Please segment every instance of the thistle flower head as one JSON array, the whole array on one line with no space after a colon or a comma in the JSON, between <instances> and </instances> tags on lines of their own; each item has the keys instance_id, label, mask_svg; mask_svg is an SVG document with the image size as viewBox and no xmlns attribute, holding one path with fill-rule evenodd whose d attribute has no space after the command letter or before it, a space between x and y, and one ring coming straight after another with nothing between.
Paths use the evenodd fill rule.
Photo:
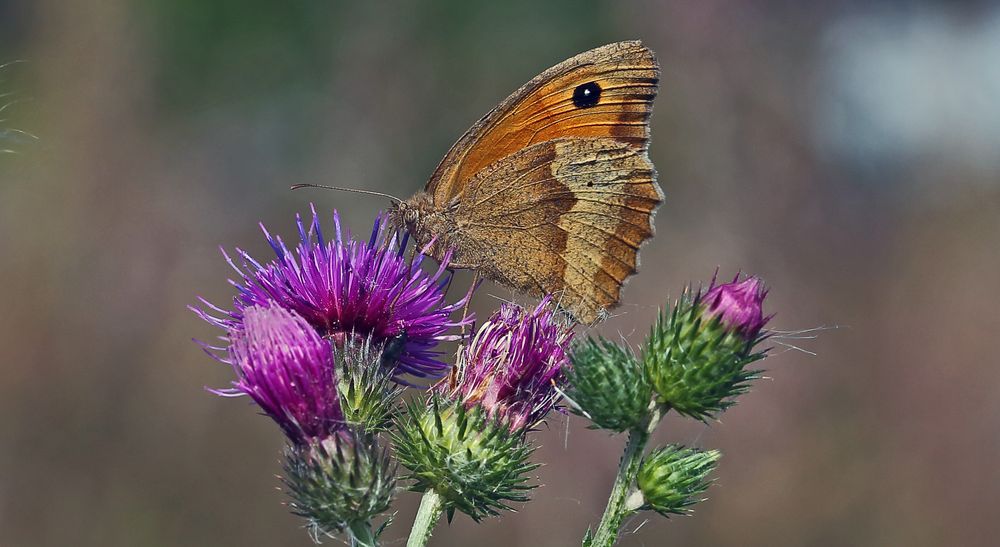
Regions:
<instances>
[{"instance_id":1,"label":"thistle flower head","mask_svg":"<svg viewBox=\"0 0 1000 547\"><path fill-rule=\"evenodd\" d=\"M410 470L411 489L422 492L432 489L440 495L449 514L459 510L478 520L509 508L509 503L527 501L527 491L531 489L528 473L538 467L527 460L534 449L523 434L540 421L557 401L555 382L561 379L571 336L569 328L558 321L549 307L550 299L546 298L532 311L506 304L485 322L467 347L460 352L456 383L442 380L433 388L428 404L410 404L407 419L400 423L395 439L396 452L400 462Z\"/></svg>"},{"instance_id":2,"label":"thistle flower head","mask_svg":"<svg viewBox=\"0 0 1000 547\"><path fill-rule=\"evenodd\" d=\"M435 391L454 400L460 400L468 407L479 405L491 416L507 422L512 432L532 427L550 411L558 397L554 384L561 379L564 367L568 362L567 354L572 335L568 326L559 321L549 306L550 298L546 297L532 312L514 304L505 304L484 323L468 346L461 351L458 362L459 371L456 384L453 388L443 381L435 385Z\"/></svg>"},{"instance_id":3,"label":"thistle flower head","mask_svg":"<svg viewBox=\"0 0 1000 547\"><path fill-rule=\"evenodd\" d=\"M247 308L277 306L294 311L322 335L342 347L348 339L368 339L389 349L398 373L421 377L438 377L450 368L439 359L440 353L434 349L440 342L457 339L452 329L472 322L472 316L453 321L452 314L463 307L469 295L451 305L446 302L446 289L451 276L446 274L447 257L434 273L427 273L420 267L425 255L417 253L410 257L405 254L408 238L388 228L385 215L377 216L369 241L354 240L343 234L338 213L333 214L335 237L329 241L324 238L317 213L313 207L311 220L307 230L301 218L297 217L299 241L293 253L279 236L272 235L262 226L266 238L276 255L276 260L262 264L242 250L237 250L239 265L224 251L227 260L241 278L232 282L238 291L231 312L202 301L211 312L194 309L202 318L229 331L240 331Z\"/></svg>"},{"instance_id":4,"label":"thistle flower head","mask_svg":"<svg viewBox=\"0 0 1000 547\"><path fill-rule=\"evenodd\" d=\"M723 324L740 334L743 338L749 341L755 340L769 319L763 315L763 302L767 293L762 281L758 278L751 276L739 282L738 275L732 282L719 284L713 283L700 299L705 307L704 313L707 318L718 317Z\"/></svg>"},{"instance_id":5,"label":"thistle flower head","mask_svg":"<svg viewBox=\"0 0 1000 547\"><path fill-rule=\"evenodd\" d=\"M214 391L219 394L231 396L248 395L270 417L278 424L292 443L303 444L311 439L331 436L342 428L344 419L337 390L332 350L330 344L322 339L306 321L293 312L277 307L250 306L245 309L241 329L232 331L229 361L238 375L231 388Z\"/></svg>"},{"instance_id":6,"label":"thistle flower head","mask_svg":"<svg viewBox=\"0 0 1000 547\"><path fill-rule=\"evenodd\" d=\"M321 534L329 535L335 532L346 532L353 535L356 524L366 522L389 508L395 488L395 468L385 450L378 447L375 438L345 430L339 435L322 439L313 439L308 444L288 446L285 451L284 474L282 479L287 488L292 513L306 518L315 540Z\"/></svg>"}]
</instances>

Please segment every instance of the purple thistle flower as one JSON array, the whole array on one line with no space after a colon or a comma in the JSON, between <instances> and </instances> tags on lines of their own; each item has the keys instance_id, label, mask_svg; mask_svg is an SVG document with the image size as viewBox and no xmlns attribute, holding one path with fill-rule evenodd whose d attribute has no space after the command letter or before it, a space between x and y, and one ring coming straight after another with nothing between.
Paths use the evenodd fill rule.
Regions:
<instances>
[{"instance_id":1,"label":"purple thistle flower","mask_svg":"<svg viewBox=\"0 0 1000 547\"><path fill-rule=\"evenodd\" d=\"M570 328L558 322L549 306L550 298L546 297L532 312L518 306L506 303L484 323L470 343L460 354L458 378L455 387L449 387L446 381L439 382L433 389L454 399L460 400L468 407L480 404L490 416L505 419L512 431L533 427L552 409L558 397L554 383L562 377L563 368L568 362L567 351L572 335Z\"/></svg>"},{"instance_id":2,"label":"purple thistle flower","mask_svg":"<svg viewBox=\"0 0 1000 547\"><path fill-rule=\"evenodd\" d=\"M714 280L709 288L700 299L704 304L705 309L704 313L706 317L719 317L722 324L738 333L748 341L754 341L770 318L763 315L763 302L767 293L762 281L758 278L752 276L740 281L738 275L732 282L716 285Z\"/></svg>"},{"instance_id":3,"label":"purple thistle flower","mask_svg":"<svg viewBox=\"0 0 1000 547\"><path fill-rule=\"evenodd\" d=\"M193 309L206 321L230 331L239 330L248 307L277 305L297 313L320 333L342 347L348 337L371 338L374 343L386 346L397 364L397 376L406 373L419 377L439 377L450 367L437 358L442 354L434 349L439 342L459 339L459 335L449 334L454 328L473 323L473 316L452 321L451 316L463 307L472 292L451 305L445 302L450 276L446 273L450 252L434 274L421 270L424 254L416 253L411 257L404 256L408 240L408 233L400 239L395 231L387 227L387 217L381 214L376 218L370 239L366 242L343 237L338 213L334 211L335 240L324 240L316 210L312 206L312 220L307 232L300 216L296 216L300 242L292 253L279 236L273 236L261 225L268 242L278 258L263 265L240 248L236 251L242 262L241 267L223 250L226 260L240 275L240 281L230 281L238 290L233 311L224 310L202 301L208 310Z\"/></svg>"},{"instance_id":4,"label":"purple thistle flower","mask_svg":"<svg viewBox=\"0 0 1000 547\"><path fill-rule=\"evenodd\" d=\"M344 428L344 417L341 409L331 345L320 337L306 321L295 313L276 306L269 308L250 306L244 310L241 328L230 333L229 361L237 375L232 388L212 391L223 396L249 395L261 409L277 423L293 443L303 445L314 439L330 438Z\"/></svg>"}]
</instances>

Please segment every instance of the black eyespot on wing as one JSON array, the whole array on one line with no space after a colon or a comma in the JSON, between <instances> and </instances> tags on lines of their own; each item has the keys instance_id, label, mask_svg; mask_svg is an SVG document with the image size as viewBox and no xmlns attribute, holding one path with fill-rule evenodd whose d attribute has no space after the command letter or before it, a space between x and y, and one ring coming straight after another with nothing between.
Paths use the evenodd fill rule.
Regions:
<instances>
[{"instance_id":1,"label":"black eyespot on wing","mask_svg":"<svg viewBox=\"0 0 1000 547\"><path fill-rule=\"evenodd\" d=\"M576 87L573 94L573 102L576 107L583 108L594 106L599 102L601 94L601 87L595 82L587 82Z\"/></svg>"}]
</instances>

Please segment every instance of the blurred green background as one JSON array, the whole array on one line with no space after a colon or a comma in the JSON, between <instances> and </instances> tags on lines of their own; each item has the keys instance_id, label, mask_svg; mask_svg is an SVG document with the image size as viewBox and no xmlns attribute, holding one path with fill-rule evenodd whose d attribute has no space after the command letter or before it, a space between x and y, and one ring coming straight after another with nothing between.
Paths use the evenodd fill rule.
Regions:
<instances>
[{"instance_id":1,"label":"blurred green background","mask_svg":"<svg viewBox=\"0 0 1000 547\"><path fill-rule=\"evenodd\" d=\"M364 3L177 0L127 1L0 0L0 62L26 60L0 70L0 93L10 92L0 127L27 130L40 140L5 132L18 154L0 154L0 363L0 546L310 545L276 490L281 433L248 404L218 399L202 388L227 384L231 372L209 360L190 340L216 334L184 308L199 294L222 304L232 297L218 244L269 256L256 222L291 236L293 215L315 201L322 209L340 208L356 231L366 233L382 199L346 194L286 190L294 182L328 183L408 195L419 188L454 139L508 93L542 70L578 52L612 41L639 38L657 52L664 74L654 114L651 154L667 197L656 219L658 234L642 253L642 272L628 284L623 307L600 331L638 342L660 305L687 283L741 270L761 275L773 288L767 304L781 330L840 325L812 340L790 340L817 355L778 347L766 364L769 376L716 424L667 420L657 438L723 450L718 480L693 518L638 517L629 521L622 545L830 546L851 545L992 545L1000 535L1000 364L995 347L1000 320L1000 12L995 2L516 2ZM557 416L538 434L541 488L520 512L477 525L462 515L435 533L435 545L573 545L600 516L624 439L585 429L582 419ZM404 492L390 537L401 546L418 498ZM487 285L475 303L486 314L509 291Z\"/></svg>"}]
</instances>

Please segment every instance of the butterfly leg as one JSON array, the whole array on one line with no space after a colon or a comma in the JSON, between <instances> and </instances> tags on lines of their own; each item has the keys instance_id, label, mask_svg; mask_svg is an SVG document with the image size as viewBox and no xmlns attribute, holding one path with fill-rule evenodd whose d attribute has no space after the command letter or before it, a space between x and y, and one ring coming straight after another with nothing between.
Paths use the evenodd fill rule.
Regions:
<instances>
[{"instance_id":1,"label":"butterfly leg","mask_svg":"<svg viewBox=\"0 0 1000 547\"><path fill-rule=\"evenodd\" d=\"M466 299L465 305L463 309L463 322L468 316L469 308L471 301L471 296L472 292L470 289L470 297ZM474 272L474 276L470 287L475 287L479 284L480 280L480 273L478 270ZM464 336L465 325L463 323L462 330L463 338Z\"/></svg>"},{"instance_id":2,"label":"butterfly leg","mask_svg":"<svg viewBox=\"0 0 1000 547\"><path fill-rule=\"evenodd\" d=\"M447 273L448 271L449 277L448 282L446 286L443 294L447 295L449 292L457 270L450 268L446 268Z\"/></svg>"},{"instance_id":3,"label":"butterfly leg","mask_svg":"<svg viewBox=\"0 0 1000 547\"><path fill-rule=\"evenodd\" d=\"M466 299L462 314L462 324L460 332L460 342L456 352L456 365L452 367L449 377L449 387L453 389L457 383L457 376L459 363L457 361L458 356L461 354L466 345L466 327L465 320L468 316L471 300L472 290L470 290ZM480 272L476 270L470 287L474 288L480 283Z\"/></svg>"}]
</instances>

